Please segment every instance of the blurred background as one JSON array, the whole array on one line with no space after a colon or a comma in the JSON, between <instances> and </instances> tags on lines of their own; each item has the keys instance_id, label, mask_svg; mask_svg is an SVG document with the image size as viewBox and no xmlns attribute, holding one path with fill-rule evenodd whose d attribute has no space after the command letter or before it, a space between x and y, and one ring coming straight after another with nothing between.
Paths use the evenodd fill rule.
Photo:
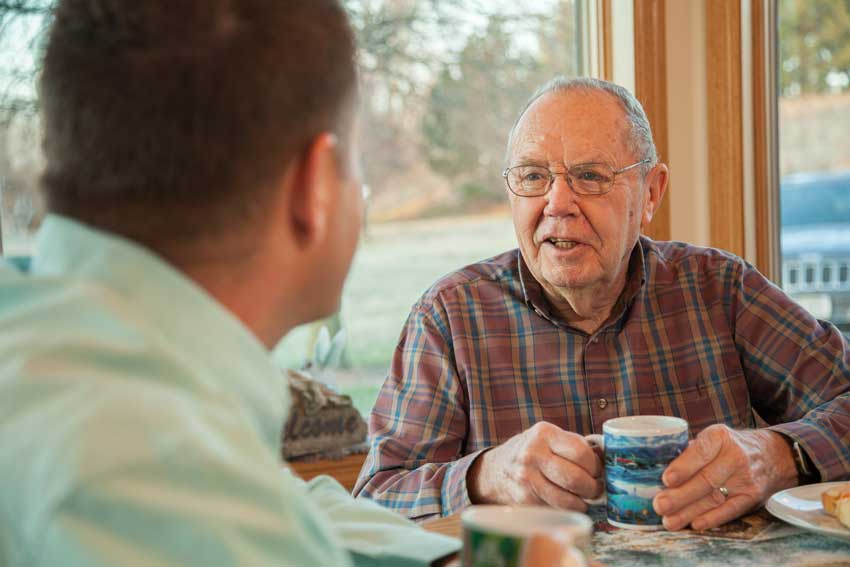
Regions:
<instances>
[{"instance_id":1,"label":"blurred background","mask_svg":"<svg viewBox=\"0 0 850 567\"><path fill-rule=\"evenodd\" d=\"M344 328L344 349L322 377L353 397L361 412L368 413L382 381L410 307L435 279L464 265L516 247L501 176L507 132L532 91L555 74L610 76L597 61L619 56L600 52L595 41L608 17L611 50L622 40L617 22L636 14L633 4L615 0L345 0L359 40L364 97L362 151L367 189L367 215L359 249L344 292L341 312L330 319L294 330L273 352L280 366L301 367L311 359L315 368L323 365L320 328L328 327L330 337ZM779 195L779 232L782 260L776 276L787 291L818 316L850 329L850 56L850 2L843 0L779 0L775 5L776 73L773 95L777 110L777 168L782 180ZM0 0L0 221L3 255L28 255L44 210L37 186L40 167L38 113L34 86L39 52L52 1ZM689 184L678 180L676 160L672 161L674 188L669 199L681 207ZM667 0L667 17L702 4L695 1L686 8ZM671 105L676 104L676 82L689 80L669 74ZM698 223L709 213L694 207L686 212ZM672 238L694 239L688 234L677 234L674 219ZM677 32L675 21L667 21L668 36Z\"/></svg>"}]
</instances>

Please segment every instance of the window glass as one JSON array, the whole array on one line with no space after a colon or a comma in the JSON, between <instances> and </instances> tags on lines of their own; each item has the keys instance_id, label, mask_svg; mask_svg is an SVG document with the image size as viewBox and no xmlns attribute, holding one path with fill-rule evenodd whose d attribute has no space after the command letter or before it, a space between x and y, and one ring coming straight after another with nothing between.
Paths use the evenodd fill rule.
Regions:
<instances>
[{"instance_id":1,"label":"window glass","mask_svg":"<svg viewBox=\"0 0 850 567\"><path fill-rule=\"evenodd\" d=\"M845 331L850 330L850 282L847 275L850 262L850 112L850 3L843 0L779 0L779 54L780 205L782 265L782 287L795 299L819 318L830 320Z\"/></svg>"},{"instance_id":2,"label":"window glass","mask_svg":"<svg viewBox=\"0 0 850 567\"><path fill-rule=\"evenodd\" d=\"M294 330L274 351L279 365L299 368L312 359L312 372L352 395L362 413L369 411L382 382L410 307L429 285L447 272L516 247L502 177L507 133L533 89L557 74L575 75L587 73L586 20L593 3L580 0L343 0L358 35L363 96L361 147L367 187L367 213L360 246L344 291L341 312L326 320ZM42 161L39 148L35 84L36 63L51 0L23 0L0 6L0 164L0 224L4 255L29 255L35 231L43 215L43 202L36 188ZM322 326L332 338L338 329L345 329L346 340L331 348L332 341L323 338Z\"/></svg>"},{"instance_id":3,"label":"window glass","mask_svg":"<svg viewBox=\"0 0 850 567\"><path fill-rule=\"evenodd\" d=\"M34 82L35 64L49 1L22 1L6 3L0 9L0 116L0 236L4 255L25 255L30 254L33 234L41 219L43 206L37 189L38 175L42 163L39 142Z\"/></svg>"},{"instance_id":4,"label":"window glass","mask_svg":"<svg viewBox=\"0 0 850 567\"><path fill-rule=\"evenodd\" d=\"M338 369L323 374L342 391L351 394L362 413L369 412L388 368L402 327L413 303L439 277L468 264L516 247L501 173L504 168L505 144L509 129L532 91L556 74L576 75L586 71L581 49L583 12L590 3L568 0L353 0L346 2L358 35L364 95L362 150L368 188L367 219L357 255L344 291L341 313L327 321L297 329L275 351L281 365L299 367L317 350L314 346L320 325L346 329L347 344ZM320 375L321 361L312 368Z\"/></svg>"}]
</instances>

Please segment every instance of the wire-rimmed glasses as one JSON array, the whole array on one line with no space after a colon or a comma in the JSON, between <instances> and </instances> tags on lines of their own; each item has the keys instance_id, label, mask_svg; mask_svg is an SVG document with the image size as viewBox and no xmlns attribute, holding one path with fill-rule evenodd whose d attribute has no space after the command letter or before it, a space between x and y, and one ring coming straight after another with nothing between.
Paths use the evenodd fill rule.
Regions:
<instances>
[{"instance_id":1,"label":"wire-rimmed glasses","mask_svg":"<svg viewBox=\"0 0 850 567\"><path fill-rule=\"evenodd\" d=\"M647 158L617 170L604 163L585 163L572 165L564 172L554 173L547 167L536 165L519 165L505 169L502 174L510 191L519 197L534 197L544 195L549 191L557 175L564 175L569 186L574 192L584 195L602 195L611 191L616 176L637 167L651 162L651 158Z\"/></svg>"}]
</instances>

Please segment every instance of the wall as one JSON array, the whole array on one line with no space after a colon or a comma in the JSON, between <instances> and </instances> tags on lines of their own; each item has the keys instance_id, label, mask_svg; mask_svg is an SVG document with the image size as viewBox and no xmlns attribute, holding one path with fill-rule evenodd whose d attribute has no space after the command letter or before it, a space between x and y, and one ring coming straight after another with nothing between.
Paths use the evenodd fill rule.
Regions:
<instances>
[{"instance_id":1,"label":"wall","mask_svg":"<svg viewBox=\"0 0 850 567\"><path fill-rule=\"evenodd\" d=\"M660 156L671 168L671 182L676 188L665 198L667 206L671 208L671 239L702 245L709 245L708 152L706 134L706 102L704 0L668 0L666 4L667 86L669 137L669 156Z\"/></svg>"}]
</instances>

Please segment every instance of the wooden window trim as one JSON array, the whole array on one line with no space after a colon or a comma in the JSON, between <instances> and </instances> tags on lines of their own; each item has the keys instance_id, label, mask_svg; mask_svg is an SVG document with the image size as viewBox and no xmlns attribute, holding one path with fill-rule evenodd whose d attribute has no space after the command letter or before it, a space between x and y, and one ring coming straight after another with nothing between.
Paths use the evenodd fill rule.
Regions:
<instances>
[{"instance_id":1,"label":"wooden window trim","mask_svg":"<svg viewBox=\"0 0 850 567\"><path fill-rule=\"evenodd\" d=\"M776 283L781 285L780 235L778 182L779 178L778 163L778 101L776 67L777 55L777 15L775 2L768 0L751 0L752 70L754 165L756 265L761 272Z\"/></svg>"},{"instance_id":2,"label":"wooden window trim","mask_svg":"<svg viewBox=\"0 0 850 567\"><path fill-rule=\"evenodd\" d=\"M612 21L612 0L598 0L598 12L599 16L597 20L599 25L598 36L600 39L598 52L601 54L600 63L601 78L609 81L613 81L613 50Z\"/></svg>"},{"instance_id":3,"label":"wooden window trim","mask_svg":"<svg viewBox=\"0 0 850 567\"><path fill-rule=\"evenodd\" d=\"M705 3L707 61L706 65L707 81L707 114L709 199L710 211L710 239L713 246L729 251L741 257L745 257L745 230L742 122L743 118L742 85L741 6L739 0L721 0Z\"/></svg>"},{"instance_id":4,"label":"wooden window trim","mask_svg":"<svg viewBox=\"0 0 850 567\"><path fill-rule=\"evenodd\" d=\"M779 221L778 212L778 119L776 87L776 5L769 0L742 0L749 3L751 21L748 30L742 30L741 0L720 0L705 4L706 39L708 167L711 245L745 257L747 229L755 232L755 266L776 283L780 282ZM754 201L754 225L748 228L745 213L743 128L751 129L753 147L752 166ZM744 124L742 73L743 41L749 41L751 48L751 76L747 77L751 87L752 123Z\"/></svg>"},{"instance_id":5,"label":"wooden window trim","mask_svg":"<svg viewBox=\"0 0 850 567\"><path fill-rule=\"evenodd\" d=\"M668 127L666 37L666 0L634 0L635 95L644 107L652 128L657 151L661 161L669 160ZM669 240L671 236L670 206L663 205L657 210L650 226L644 231L647 236L656 240ZM668 184L665 200L669 202L672 187Z\"/></svg>"}]
</instances>

